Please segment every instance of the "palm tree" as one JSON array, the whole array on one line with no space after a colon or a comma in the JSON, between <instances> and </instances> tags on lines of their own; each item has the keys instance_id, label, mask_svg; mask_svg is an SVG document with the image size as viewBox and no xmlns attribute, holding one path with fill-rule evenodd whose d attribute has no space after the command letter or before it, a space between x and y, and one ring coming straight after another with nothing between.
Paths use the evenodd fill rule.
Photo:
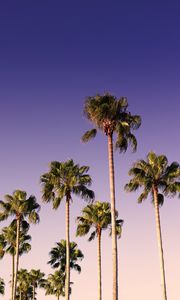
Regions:
<instances>
[{"instance_id":1,"label":"palm tree","mask_svg":"<svg viewBox=\"0 0 180 300\"><path fill-rule=\"evenodd\" d=\"M143 187L143 192L139 195L138 202L140 203L147 198L150 193L151 195L155 210L155 214L157 237L160 260L161 280L163 295L163 299L167 300L164 261L161 228L159 207L163 204L164 200L164 196L173 196L180 191L180 167L178 163L174 162L168 165L168 158L164 155L157 155L153 152L149 152L147 156L147 160L138 160L129 171L129 175L133 177L127 185L126 183L125 189L130 192L132 191L136 191L139 187ZM161 193L158 192L161 191Z\"/></svg>"},{"instance_id":2,"label":"palm tree","mask_svg":"<svg viewBox=\"0 0 180 300\"><path fill-rule=\"evenodd\" d=\"M112 239L112 252L113 274L113 300L118 300L118 265L117 242L116 232L115 203L115 181L114 168L113 145L113 137L116 132L116 140L115 147L121 151L119 152L125 152L130 145L135 152L137 145L136 137L132 134L132 130L139 128L141 121L140 116L136 115L132 115L128 110L128 105L127 98L122 97L118 99L114 96L108 93L103 94L105 95L97 95L92 97L88 97L85 103L84 110L85 117L96 127L88 131L83 135L82 140L83 142L87 142L96 136L97 129L103 132L107 136L108 140L108 149L109 171L110 193L111 205Z\"/></svg>"},{"instance_id":3,"label":"palm tree","mask_svg":"<svg viewBox=\"0 0 180 300\"><path fill-rule=\"evenodd\" d=\"M1 250L1 258L3 257L5 253L9 253L12 257L12 278L11 282L12 290L12 297L13 297L14 277L15 258L16 252L16 239L17 229L16 222L13 221L8 227L3 227L1 236L4 240L4 247L2 252ZM22 221L21 224L20 228L19 241L19 256L23 255L21 254L27 253L31 250L31 246L29 243L31 240L31 236L27 234L27 233L29 229L29 225L26 221Z\"/></svg>"},{"instance_id":4,"label":"palm tree","mask_svg":"<svg viewBox=\"0 0 180 300\"><path fill-rule=\"evenodd\" d=\"M51 258L48 262L53 268L58 268L61 270L59 271L65 272L66 270L66 241L64 240L62 240L58 243L56 243L56 247L52 248L49 254ZM78 249L77 244L74 242L70 242L69 246L70 250L70 269L73 269L79 272L81 272L81 268L79 264L77 263L78 261L83 259L84 257L84 256L80 249Z\"/></svg>"},{"instance_id":5,"label":"palm tree","mask_svg":"<svg viewBox=\"0 0 180 300\"><path fill-rule=\"evenodd\" d=\"M1 277L0 279L0 294L3 295L4 295L5 291L5 284L3 279Z\"/></svg>"},{"instance_id":6,"label":"palm tree","mask_svg":"<svg viewBox=\"0 0 180 300\"><path fill-rule=\"evenodd\" d=\"M55 271L55 273L53 274L49 274L48 278L47 279L46 283L44 287L46 291L45 295L56 295L57 299L58 300L60 299L60 296L65 296L65 276L64 272L60 271ZM71 290L70 291L71 293Z\"/></svg>"},{"instance_id":7,"label":"palm tree","mask_svg":"<svg viewBox=\"0 0 180 300\"><path fill-rule=\"evenodd\" d=\"M23 300L32 299L33 295L33 289L31 285L31 278L29 272L28 273L27 269L21 269L18 271L17 278L17 290L16 299Z\"/></svg>"},{"instance_id":8,"label":"palm tree","mask_svg":"<svg viewBox=\"0 0 180 300\"><path fill-rule=\"evenodd\" d=\"M38 270L32 269L29 274L30 278L30 282L32 286L33 290L33 298L31 299L35 300L36 288L39 287L44 287L45 283L45 278L44 280L45 273L41 272L39 268Z\"/></svg>"},{"instance_id":9,"label":"palm tree","mask_svg":"<svg viewBox=\"0 0 180 300\"><path fill-rule=\"evenodd\" d=\"M77 163L76 165L73 160L69 160L65 162L61 162L55 161L50 163L50 171L47 173L41 176L41 182L43 186L43 199L46 203L52 201L54 210L58 208L63 198L65 198L66 204L66 259L67 257L66 266L66 289L65 287L66 300L69 300L70 276L70 255L69 246L70 242L69 229L70 224L69 215L69 209L70 201L72 201L72 195L79 196L86 200L94 200L94 192L88 188L91 184L91 178L87 172L89 171L89 167L85 166L80 167Z\"/></svg>"},{"instance_id":10,"label":"palm tree","mask_svg":"<svg viewBox=\"0 0 180 300\"><path fill-rule=\"evenodd\" d=\"M108 229L110 230L110 235L111 233L111 211L110 204L107 202L101 202L97 201L93 204L91 204L85 207L82 211L82 215L77 218L78 223L77 230L77 236L83 236L89 233L89 232L93 227L93 230L90 235L88 241L92 241L97 235L98 241L98 299L100 300L102 299L102 295L101 262L101 239L102 231ZM116 233L120 238L121 232L121 228L123 221L117 219L118 215L117 210L116 213Z\"/></svg>"},{"instance_id":11,"label":"palm tree","mask_svg":"<svg viewBox=\"0 0 180 300\"><path fill-rule=\"evenodd\" d=\"M16 267L14 279L13 298L13 300L15 300L16 294L17 281L17 277L19 262L19 250L20 230L21 222L26 219L28 218L29 222L34 224L38 222L39 222L39 217L38 213L40 209L40 205L36 202L36 198L32 195L28 198L27 199L27 194L25 191L19 190L15 190L12 195L6 195L5 197L5 201L0 200L0 221L2 221L6 219L11 216L15 216L17 225L16 242Z\"/></svg>"}]
</instances>

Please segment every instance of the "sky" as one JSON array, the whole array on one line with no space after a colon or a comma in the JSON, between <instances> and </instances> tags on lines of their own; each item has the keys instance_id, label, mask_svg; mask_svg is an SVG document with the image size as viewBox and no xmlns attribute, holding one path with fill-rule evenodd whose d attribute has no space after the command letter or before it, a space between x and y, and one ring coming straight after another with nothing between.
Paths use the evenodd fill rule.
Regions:
<instances>
[{"instance_id":1,"label":"sky","mask_svg":"<svg viewBox=\"0 0 180 300\"><path fill-rule=\"evenodd\" d=\"M30 232L32 236L32 251L20 258L20 267L40 269L47 274L54 272L47 263L49 259L48 253L57 241L65 238L65 203L55 212L50 205L42 203L41 195L40 176L48 170L48 165L52 160L65 161L72 157L77 164L90 166L90 171L93 181L92 187L96 195L96 200L109 201L109 194L107 142L106 137L99 133L94 141L85 145L80 142L81 135L91 127L83 115L83 103L87 96L109 92L118 97L124 96L128 98L129 108L132 114L139 114L142 118L142 124L136 135L138 142L137 152L132 154L130 150L123 154L115 153L116 198L119 215L124 221L122 237L118 242L119 252L119 300L161 299L159 260L156 237L154 211L150 199L141 205L137 204L137 194L128 194L124 192L124 185L129 180L128 171L135 160L145 157L150 150L166 155L170 162L179 160L179 143L180 77L180 5L178 1L132 1L108 0L74 1L43 0L19 1L8 0L0 2L0 165L0 199L17 189L27 190L28 195L34 194L41 205L40 224L31 227ZM161 216L168 298L172 300L179 300L180 294L179 280L180 276L180 240L178 232L179 224L180 199L166 199L161 211ZM82 270L81 274L72 273L73 288L71 299L97 299L97 241L88 242L86 237L76 238L76 218L86 204L80 198L75 198L71 206L71 240L77 242L85 257L81 264ZM102 245L103 285L103 300L111 300L112 292L111 239L104 232ZM7 293L2 299L10 299L9 284L11 269L11 259L7 255L0 263L0 276L6 280ZM56 299L52 296L44 297L44 291L38 290L38 300ZM1 228L7 224L1 222Z\"/></svg>"}]
</instances>

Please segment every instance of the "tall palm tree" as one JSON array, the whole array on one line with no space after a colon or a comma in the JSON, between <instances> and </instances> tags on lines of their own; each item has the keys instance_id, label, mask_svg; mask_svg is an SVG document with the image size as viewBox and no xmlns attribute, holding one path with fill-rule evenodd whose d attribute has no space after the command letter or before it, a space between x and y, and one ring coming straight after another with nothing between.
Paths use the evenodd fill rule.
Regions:
<instances>
[{"instance_id":1,"label":"tall palm tree","mask_svg":"<svg viewBox=\"0 0 180 300\"><path fill-rule=\"evenodd\" d=\"M17 278L18 269L19 265L19 250L20 230L21 222L26 219L31 223L35 223L39 222L39 215L38 213L40 209L40 205L36 202L36 198L32 195L28 198L27 199L27 194L25 191L19 190L15 190L12 195L6 195L5 197L5 201L0 200L0 221L2 221L12 216L16 218L17 227L16 240L16 267L14 279L13 298L13 300L15 300L16 296Z\"/></svg>"},{"instance_id":2,"label":"tall palm tree","mask_svg":"<svg viewBox=\"0 0 180 300\"><path fill-rule=\"evenodd\" d=\"M111 205L112 239L112 252L113 274L113 300L118 300L118 265L117 242L116 232L115 203L115 180L114 169L113 138L116 133L116 139L115 148L120 150L120 152L125 152L130 145L135 152L137 145L136 137L132 134L132 130L138 129L141 123L141 117L137 115L132 115L128 110L128 103L126 98L122 97L118 99L114 96L108 93L103 95L99 95L88 97L85 103L84 110L85 117L96 127L88 131L83 135L82 140L83 142L87 142L96 136L97 129L103 132L107 136L108 142L108 149L109 171L110 193Z\"/></svg>"},{"instance_id":3,"label":"tall palm tree","mask_svg":"<svg viewBox=\"0 0 180 300\"><path fill-rule=\"evenodd\" d=\"M89 232L93 227L93 231L92 231L88 240L91 241L97 236L98 240L98 299L101 300L102 298L102 286L101 265L101 239L102 231L108 229L110 230L110 235L111 233L111 212L110 203L106 202L101 202L97 201L93 204L91 204L85 207L82 211L82 215L77 218L78 223L77 230L77 236L83 236L89 233ZM120 238L121 232L121 228L123 221L117 219L118 215L117 210L116 213L116 233Z\"/></svg>"},{"instance_id":4,"label":"tall palm tree","mask_svg":"<svg viewBox=\"0 0 180 300\"><path fill-rule=\"evenodd\" d=\"M133 177L125 187L126 190L130 192L135 191L142 186L143 190L138 199L139 204L140 203L147 198L150 193L151 195L155 210L155 216L157 236L160 260L161 280L163 296L163 300L167 300L166 284L165 277L164 259L161 228L159 207L163 204L164 200L164 196L173 196L180 191L180 167L178 163L174 162L168 165L168 158L164 155L157 155L153 152L149 152L146 160L140 160L136 161L131 169L130 168L129 175Z\"/></svg>"},{"instance_id":5,"label":"tall palm tree","mask_svg":"<svg viewBox=\"0 0 180 300\"><path fill-rule=\"evenodd\" d=\"M58 208L62 200L65 199L66 203L66 259L67 257L66 266L66 286L65 290L66 300L69 300L70 276L70 254L69 247L70 241L69 230L70 222L69 215L69 211L70 201L72 201L72 195L76 196L80 196L82 198L86 200L94 200L94 192L88 188L91 184L91 178L87 172L89 171L89 167L85 166L80 167L77 163L76 165L72 159L65 162L61 162L55 161L50 163L50 171L47 173L41 176L41 182L43 186L43 199L46 203L52 201L54 210Z\"/></svg>"},{"instance_id":6,"label":"tall palm tree","mask_svg":"<svg viewBox=\"0 0 180 300\"><path fill-rule=\"evenodd\" d=\"M65 273L61 271L55 271L55 273L53 274L49 274L48 278L47 279L46 283L44 287L46 291L45 295L56 295L57 299L58 300L60 299L60 296L65 296Z\"/></svg>"},{"instance_id":7,"label":"tall palm tree","mask_svg":"<svg viewBox=\"0 0 180 300\"><path fill-rule=\"evenodd\" d=\"M31 286L32 284L33 292L33 296L32 300L35 300L36 288L39 287L44 287L45 283L45 278L44 280L45 273L41 272L40 269L36 270L35 269L31 269L31 271L29 272L30 282Z\"/></svg>"},{"instance_id":8,"label":"tall palm tree","mask_svg":"<svg viewBox=\"0 0 180 300\"><path fill-rule=\"evenodd\" d=\"M51 258L48 262L53 268L58 268L63 272L67 271L66 270L66 241L64 240L62 240L58 243L56 243L56 247L53 247L50 252L49 254ZM77 263L78 261L83 259L84 257L84 256L80 249L78 249L77 244L74 242L70 242L69 246L70 252L70 269L73 269L79 272L81 272L81 268L79 264Z\"/></svg>"},{"instance_id":9,"label":"tall palm tree","mask_svg":"<svg viewBox=\"0 0 180 300\"><path fill-rule=\"evenodd\" d=\"M4 295L5 291L5 284L3 279L1 277L0 280L0 295Z\"/></svg>"},{"instance_id":10,"label":"tall palm tree","mask_svg":"<svg viewBox=\"0 0 180 300\"><path fill-rule=\"evenodd\" d=\"M13 297L14 277L15 265L16 245L16 239L17 229L16 222L13 221L8 227L4 227L2 230L2 234L0 235L4 240L4 247L2 252L1 250L1 258L3 257L5 253L9 253L12 257L12 278L11 282L12 292L12 297ZM25 253L27 253L31 250L31 246L29 243L31 240L31 236L27 234L27 233L29 229L29 225L26 221L22 221L21 224L20 228L19 241L19 256L20 256Z\"/></svg>"}]
</instances>

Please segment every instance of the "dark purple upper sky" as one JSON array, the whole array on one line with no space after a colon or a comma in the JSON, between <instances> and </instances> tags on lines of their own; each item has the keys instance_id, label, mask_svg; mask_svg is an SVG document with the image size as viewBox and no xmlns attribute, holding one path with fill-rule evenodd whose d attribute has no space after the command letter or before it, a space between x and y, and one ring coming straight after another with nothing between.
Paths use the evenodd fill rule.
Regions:
<instances>
[{"instance_id":1,"label":"dark purple upper sky","mask_svg":"<svg viewBox=\"0 0 180 300\"><path fill-rule=\"evenodd\" d=\"M0 6L0 76L1 126L13 130L20 126L22 131L26 128L28 134L32 129L47 130L47 123L55 122L60 128L68 118L76 118L82 111L82 105L84 97L99 92L110 91L118 96L128 96L131 107L139 113L145 113L147 107L150 113L156 113L157 109L168 115L170 109L176 113L179 109L174 109L178 104L177 94L179 90L180 70L179 54L180 50L180 5L177 1L172 4L168 1L55 1L1 1ZM3 128L1 136L6 132Z\"/></svg>"}]
</instances>

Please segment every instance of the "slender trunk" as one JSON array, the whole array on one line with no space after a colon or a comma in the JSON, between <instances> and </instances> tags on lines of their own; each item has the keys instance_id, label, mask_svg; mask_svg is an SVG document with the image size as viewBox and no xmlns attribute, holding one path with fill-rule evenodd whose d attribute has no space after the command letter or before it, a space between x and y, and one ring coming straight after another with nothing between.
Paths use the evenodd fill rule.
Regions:
<instances>
[{"instance_id":1,"label":"slender trunk","mask_svg":"<svg viewBox=\"0 0 180 300\"><path fill-rule=\"evenodd\" d=\"M57 298L57 300L61 299L60 298L60 295L58 293Z\"/></svg>"},{"instance_id":2,"label":"slender trunk","mask_svg":"<svg viewBox=\"0 0 180 300\"><path fill-rule=\"evenodd\" d=\"M33 300L35 300L35 285L33 283Z\"/></svg>"},{"instance_id":3,"label":"slender trunk","mask_svg":"<svg viewBox=\"0 0 180 300\"><path fill-rule=\"evenodd\" d=\"M69 300L69 295L70 279L70 246L69 229L69 222L70 224L69 217L69 197L67 197L66 202L66 272L65 289L65 299L68 300Z\"/></svg>"},{"instance_id":4,"label":"slender trunk","mask_svg":"<svg viewBox=\"0 0 180 300\"><path fill-rule=\"evenodd\" d=\"M17 277L19 262L19 243L20 227L20 219L18 216L17 221L17 228L16 243L16 267L14 279L13 297L13 300L15 300L16 296L17 281Z\"/></svg>"},{"instance_id":5,"label":"slender trunk","mask_svg":"<svg viewBox=\"0 0 180 300\"><path fill-rule=\"evenodd\" d=\"M13 253L12 258L12 276L11 291L11 299L13 300L13 296L14 282L14 275L15 261L15 256Z\"/></svg>"},{"instance_id":6,"label":"slender trunk","mask_svg":"<svg viewBox=\"0 0 180 300\"><path fill-rule=\"evenodd\" d=\"M118 263L117 246L116 227L115 205L115 185L114 170L114 166L113 147L113 136L112 134L108 134L108 148L109 168L109 176L110 188L111 208L111 212L112 232L112 254L113 274L113 300L118 300Z\"/></svg>"},{"instance_id":7,"label":"slender trunk","mask_svg":"<svg viewBox=\"0 0 180 300\"><path fill-rule=\"evenodd\" d=\"M102 298L102 282L101 267L101 229L99 229L98 234L98 300L101 300Z\"/></svg>"},{"instance_id":8,"label":"slender trunk","mask_svg":"<svg viewBox=\"0 0 180 300\"><path fill-rule=\"evenodd\" d=\"M159 251L160 263L161 281L163 297L162 296L163 300L167 300L166 284L165 277L164 257L163 254L162 236L161 231L160 216L159 212L158 197L158 191L156 187L154 185L153 190L154 201L155 213L156 224L157 238Z\"/></svg>"},{"instance_id":9,"label":"slender trunk","mask_svg":"<svg viewBox=\"0 0 180 300\"><path fill-rule=\"evenodd\" d=\"M22 294L20 290L20 300L22 300Z\"/></svg>"}]
</instances>

